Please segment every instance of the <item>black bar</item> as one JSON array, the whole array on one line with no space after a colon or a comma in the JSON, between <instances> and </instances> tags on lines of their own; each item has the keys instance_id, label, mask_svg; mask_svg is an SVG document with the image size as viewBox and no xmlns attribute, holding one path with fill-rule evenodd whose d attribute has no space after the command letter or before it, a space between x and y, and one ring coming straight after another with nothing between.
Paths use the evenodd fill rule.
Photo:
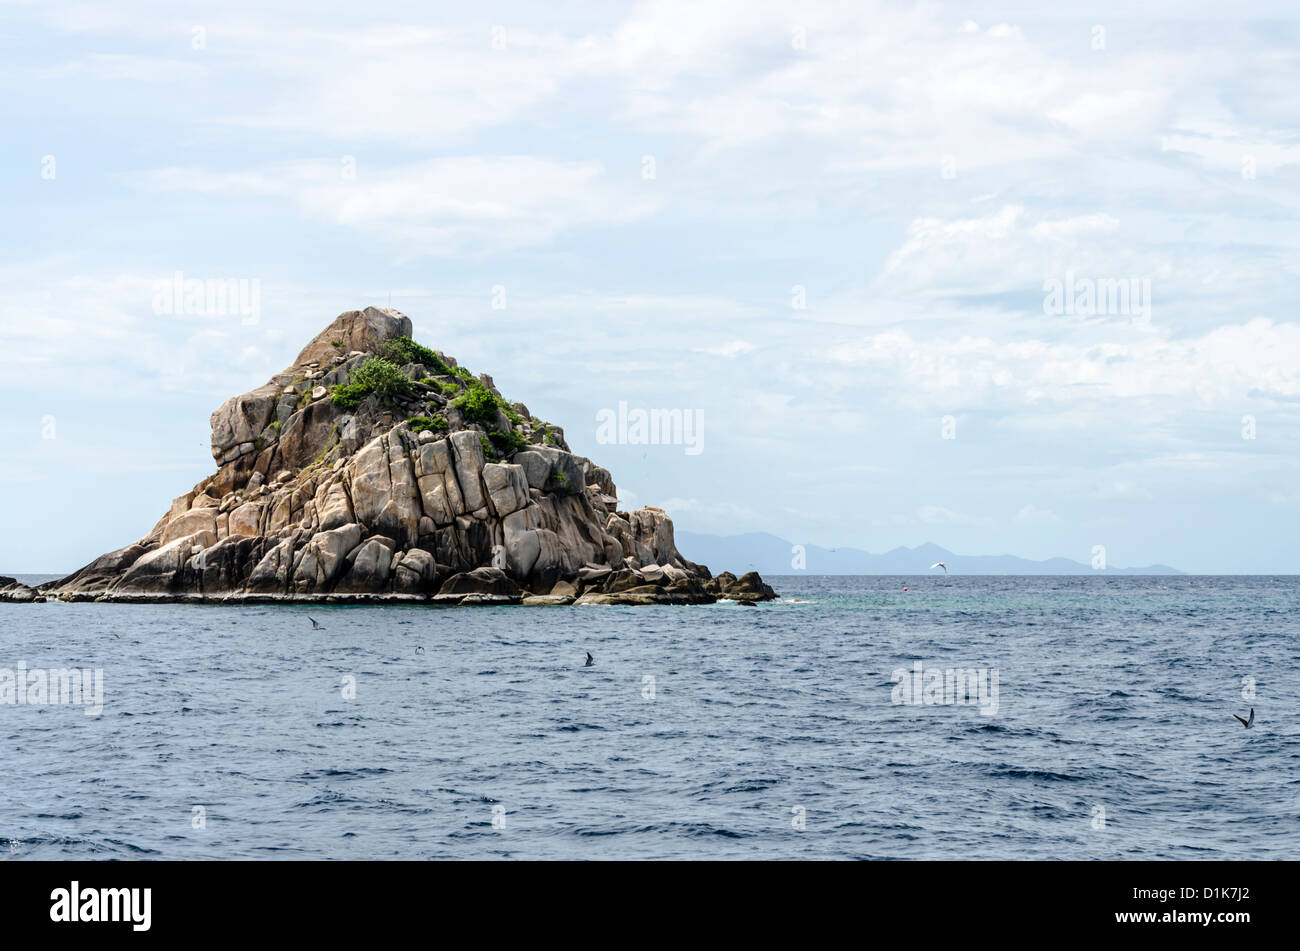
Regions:
<instances>
[{"instance_id":1,"label":"black bar","mask_svg":"<svg viewBox=\"0 0 1300 951\"><path fill-rule=\"evenodd\" d=\"M514 932L538 941L547 933L562 941L570 929L608 928L583 938L658 935L666 940L689 921L688 933L747 934L781 923L812 933L847 925L860 937L881 936L899 928L936 947L1018 933L1046 937L1130 936L1135 940L1203 936L1220 944L1255 938L1286 928L1292 918L1289 902L1295 870L1291 863L1075 863L955 862L907 863L453 863L268 861L264 862L7 862L0 865L0 914L7 939L23 934L92 938L109 933L121 938L336 938L414 927L452 941L452 926L484 939ZM121 922L52 921L58 888L69 891L75 880L84 905L87 890L149 888L149 930L141 930L143 903L122 906ZM1117 920L1133 913L1154 913L1152 921Z\"/></svg>"}]
</instances>

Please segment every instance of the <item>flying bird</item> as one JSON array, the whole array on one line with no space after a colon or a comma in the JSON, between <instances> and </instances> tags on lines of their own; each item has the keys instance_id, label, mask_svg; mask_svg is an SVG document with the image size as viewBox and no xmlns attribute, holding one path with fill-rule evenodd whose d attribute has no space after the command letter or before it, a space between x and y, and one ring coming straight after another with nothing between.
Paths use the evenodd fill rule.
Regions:
<instances>
[{"instance_id":1,"label":"flying bird","mask_svg":"<svg viewBox=\"0 0 1300 951\"><path fill-rule=\"evenodd\" d=\"M594 659L591 653L587 651L586 656L586 662L583 667L589 667L594 665Z\"/></svg>"},{"instance_id":2,"label":"flying bird","mask_svg":"<svg viewBox=\"0 0 1300 951\"><path fill-rule=\"evenodd\" d=\"M314 618L308 617L311 622L313 630L322 630L324 629Z\"/></svg>"},{"instance_id":3,"label":"flying bird","mask_svg":"<svg viewBox=\"0 0 1300 951\"><path fill-rule=\"evenodd\" d=\"M1241 722L1243 726L1248 729L1253 725L1254 717L1254 709L1250 708L1249 719L1246 719L1234 714L1234 718Z\"/></svg>"},{"instance_id":4,"label":"flying bird","mask_svg":"<svg viewBox=\"0 0 1300 951\"><path fill-rule=\"evenodd\" d=\"M424 653L424 648L421 646L417 645L416 650L416 655Z\"/></svg>"},{"instance_id":5,"label":"flying bird","mask_svg":"<svg viewBox=\"0 0 1300 951\"><path fill-rule=\"evenodd\" d=\"M931 571L932 570L937 567L942 568L944 571L945 577L949 574L945 563L941 562L936 562L930 566Z\"/></svg>"}]
</instances>

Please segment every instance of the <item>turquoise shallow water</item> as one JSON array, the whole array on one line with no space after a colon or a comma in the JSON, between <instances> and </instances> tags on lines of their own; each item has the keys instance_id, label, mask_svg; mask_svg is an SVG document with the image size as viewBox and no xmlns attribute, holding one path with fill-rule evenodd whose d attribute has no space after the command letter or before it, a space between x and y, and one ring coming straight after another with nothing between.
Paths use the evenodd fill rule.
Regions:
<instances>
[{"instance_id":1,"label":"turquoise shallow water","mask_svg":"<svg viewBox=\"0 0 1300 951\"><path fill-rule=\"evenodd\" d=\"M787 601L758 607L481 609L64 605L0 605L0 668L102 668L104 710L96 717L70 705L0 705L0 736L8 769L0 802L0 855L12 858L1290 858L1300 844L1300 734L1294 713L1300 700L1299 577L1051 577L892 578L875 576L771 578ZM922 666L997 671L997 712L966 704L900 702L892 671ZM1254 705L1257 725L1247 732L1232 717Z\"/></svg>"}]
</instances>

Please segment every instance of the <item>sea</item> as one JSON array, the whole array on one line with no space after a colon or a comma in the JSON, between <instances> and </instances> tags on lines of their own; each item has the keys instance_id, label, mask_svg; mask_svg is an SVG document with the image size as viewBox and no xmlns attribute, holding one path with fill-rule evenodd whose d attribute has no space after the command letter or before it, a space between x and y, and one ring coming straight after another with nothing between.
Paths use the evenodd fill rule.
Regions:
<instances>
[{"instance_id":1,"label":"sea","mask_svg":"<svg viewBox=\"0 0 1300 951\"><path fill-rule=\"evenodd\" d=\"M0 730L6 767L0 804L0 859L478 859L575 860L1284 859L1300 850L1300 577L950 576L769 577L783 599L758 606L608 607L233 606L73 604L0 605ZM63 674L84 670L83 693Z\"/></svg>"}]
</instances>

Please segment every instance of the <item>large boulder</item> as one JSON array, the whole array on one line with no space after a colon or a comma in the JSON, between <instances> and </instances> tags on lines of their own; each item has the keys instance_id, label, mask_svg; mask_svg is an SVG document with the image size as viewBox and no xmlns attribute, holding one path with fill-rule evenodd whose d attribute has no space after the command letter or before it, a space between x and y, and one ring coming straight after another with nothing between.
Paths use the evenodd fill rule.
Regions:
<instances>
[{"instance_id":1,"label":"large boulder","mask_svg":"<svg viewBox=\"0 0 1300 951\"><path fill-rule=\"evenodd\" d=\"M336 355L356 352L373 354L381 352L384 344L391 338L397 336L411 337L412 324L409 318L394 309L368 307L363 310L344 312L304 347L294 362L294 366L306 366L313 362L325 362Z\"/></svg>"},{"instance_id":2,"label":"large boulder","mask_svg":"<svg viewBox=\"0 0 1300 951\"><path fill-rule=\"evenodd\" d=\"M117 592L159 594L172 593L180 589L183 570L196 549L208 548L216 544L215 534L206 531L197 534L177 539L154 550L138 559L127 571L114 588Z\"/></svg>"},{"instance_id":3,"label":"large boulder","mask_svg":"<svg viewBox=\"0 0 1300 951\"><path fill-rule=\"evenodd\" d=\"M750 571L736 579L728 578L726 582L720 584L722 595L729 599L739 601L764 601L776 599L778 596L772 587L763 582L757 571Z\"/></svg>"},{"instance_id":4,"label":"large boulder","mask_svg":"<svg viewBox=\"0 0 1300 951\"><path fill-rule=\"evenodd\" d=\"M375 537L366 541L350 556L351 566L347 574L339 586L339 590L344 592L361 593L380 591L386 587L392 570L395 546L390 538Z\"/></svg>"},{"instance_id":5,"label":"large boulder","mask_svg":"<svg viewBox=\"0 0 1300 951\"><path fill-rule=\"evenodd\" d=\"M232 397L210 416L212 457L221 465L256 451L256 441L272 420L282 387L273 382L240 396Z\"/></svg>"},{"instance_id":6,"label":"large boulder","mask_svg":"<svg viewBox=\"0 0 1300 951\"><path fill-rule=\"evenodd\" d=\"M557 448L546 446L534 446L527 450L516 453L511 461L524 469L529 487L542 491L572 494L585 491L586 477L578 457Z\"/></svg>"},{"instance_id":7,"label":"large boulder","mask_svg":"<svg viewBox=\"0 0 1300 951\"><path fill-rule=\"evenodd\" d=\"M519 586L500 569L484 566L468 572L459 573L447 579L440 588L439 594L495 594L518 595L522 592Z\"/></svg>"},{"instance_id":8,"label":"large boulder","mask_svg":"<svg viewBox=\"0 0 1300 951\"><path fill-rule=\"evenodd\" d=\"M457 516L465 514L466 510L456 473L451 443L445 439L420 445L414 456L414 471L425 512L438 527L452 524Z\"/></svg>"},{"instance_id":9,"label":"large boulder","mask_svg":"<svg viewBox=\"0 0 1300 951\"><path fill-rule=\"evenodd\" d=\"M291 414L280 430L278 440L278 465L299 468L306 466L328 448L338 442L341 418L345 415L327 398L308 403L302 410Z\"/></svg>"},{"instance_id":10,"label":"large boulder","mask_svg":"<svg viewBox=\"0 0 1300 951\"><path fill-rule=\"evenodd\" d=\"M369 530L398 538L405 545L414 544L419 537L418 525L423 513L414 468L401 431L395 430L372 440L361 449L349 464L351 501L357 520Z\"/></svg>"},{"instance_id":11,"label":"large boulder","mask_svg":"<svg viewBox=\"0 0 1300 951\"><path fill-rule=\"evenodd\" d=\"M345 557L361 542L361 527L355 523L335 529L319 533L312 537L296 556L292 577L293 588L298 594L328 589L343 571Z\"/></svg>"},{"instance_id":12,"label":"large boulder","mask_svg":"<svg viewBox=\"0 0 1300 951\"><path fill-rule=\"evenodd\" d=\"M466 430L454 433L449 437L454 455L454 465L456 477L463 497L465 511L472 513L484 507L486 503L486 497L480 481L480 474L486 462L482 441L483 437L480 433Z\"/></svg>"},{"instance_id":13,"label":"large boulder","mask_svg":"<svg viewBox=\"0 0 1300 951\"><path fill-rule=\"evenodd\" d=\"M529 485L523 468L518 465L488 463L482 468L482 479L497 515L503 518L529 504Z\"/></svg>"},{"instance_id":14,"label":"large boulder","mask_svg":"<svg viewBox=\"0 0 1300 951\"><path fill-rule=\"evenodd\" d=\"M183 512L167 523L162 533L161 544L167 546L178 539L187 538L195 534L210 533L215 538L217 527L216 513L211 508L205 508Z\"/></svg>"}]
</instances>

